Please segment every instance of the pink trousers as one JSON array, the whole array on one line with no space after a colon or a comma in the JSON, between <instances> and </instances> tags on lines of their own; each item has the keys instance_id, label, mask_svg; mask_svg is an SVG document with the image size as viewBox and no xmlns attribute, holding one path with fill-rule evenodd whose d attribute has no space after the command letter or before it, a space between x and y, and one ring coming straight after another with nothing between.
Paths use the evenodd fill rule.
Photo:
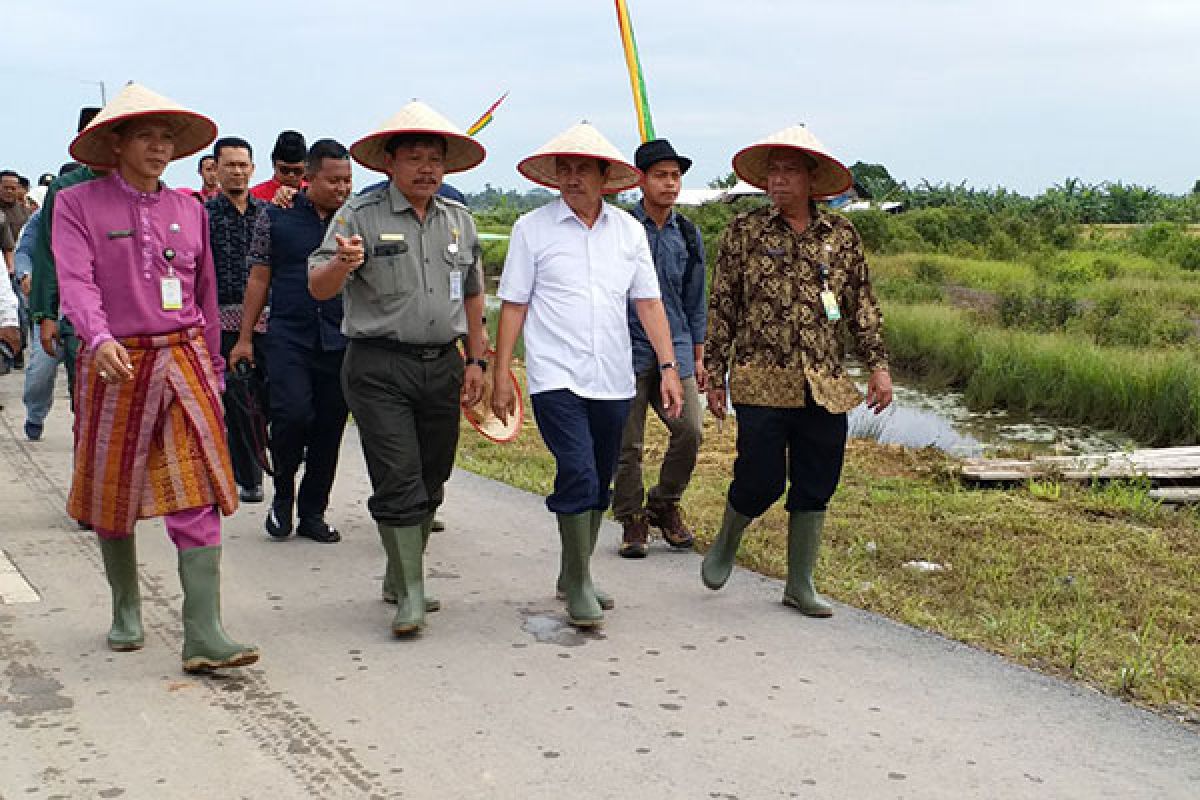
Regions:
<instances>
[{"instance_id":1,"label":"pink trousers","mask_svg":"<svg viewBox=\"0 0 1200 800\"><path fill-rule=\"evenodd\" d=\"M215 506L206 506L174 512L165 516L164 521L169 536L179 551L200 547L215 546L221 545L220 528L220 514ZM99 537L106 539L121 539L125 534L97 528L96 532Z\"/></svg>"}]
</instances>

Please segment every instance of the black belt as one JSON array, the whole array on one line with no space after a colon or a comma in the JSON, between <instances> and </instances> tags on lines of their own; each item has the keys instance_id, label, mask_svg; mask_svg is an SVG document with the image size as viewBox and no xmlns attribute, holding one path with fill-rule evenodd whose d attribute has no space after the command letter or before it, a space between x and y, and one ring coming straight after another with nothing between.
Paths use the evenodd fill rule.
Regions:
<instances>
[{"instance_id":1,"label":"black belt","mask_svg":"<svg viewBox=\"0 0 1200 800\"><path fill-rule=\"evenodd\" d=\"M458 346L456 342L438 345L421 345L402 342L385 337L359 337L351 340L356 343L388 350L422 361L436 361Z\"/></svg>"}]
</instances>

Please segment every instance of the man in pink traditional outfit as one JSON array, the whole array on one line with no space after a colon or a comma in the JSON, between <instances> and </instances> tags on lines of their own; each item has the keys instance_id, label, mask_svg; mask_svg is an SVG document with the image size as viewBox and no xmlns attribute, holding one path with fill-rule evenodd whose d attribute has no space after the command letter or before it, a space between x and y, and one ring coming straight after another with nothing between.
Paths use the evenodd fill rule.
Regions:
<instances>
[{"instance_id":1,"label":"man in pink traditional outfit","mask_svg":"<svg viewBox=\"0 0 1200 800\"><path fill-rule=\"evenodd\" d=\"M113 602L113 621L107 642L114 651L136 650L144 646L133 532L137 520L161 515L179 554L179 572L184 592L183 669L191 673L257 662L258 649L231 641L222 628L219 605L220 513L230 514L238 507L219 400L224 376L214 270L204 206L163 186L159 178L169 162L198 152L214 140L217 128L210 120L131 82L70 145L73 157L90 167L112 170L108 176L61 191L56 201L52 235L63 313L71 317L85 350L79 355L74 472L67 512L97 531Z\"/></svg>"}]
</instances>

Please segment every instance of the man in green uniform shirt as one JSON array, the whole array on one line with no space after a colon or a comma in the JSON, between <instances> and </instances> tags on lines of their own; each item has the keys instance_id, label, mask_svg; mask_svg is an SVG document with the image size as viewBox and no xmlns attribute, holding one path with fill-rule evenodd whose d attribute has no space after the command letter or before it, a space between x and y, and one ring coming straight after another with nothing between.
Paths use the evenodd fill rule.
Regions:
<instances>
[{"instance_id":1,"label":"man in green uniform shirt","mask_svg":"<svg viewBox=\"0 0 1200 800\"><path fill-rule=\"evenodd\" d=\"M41 222L34 242L29 303L32 317L39 328L39 340L46 354L64 361L73 408L74 386L74 361L80 345L69 320L59 318L59 303L57 273L51 245L51 237L54 205L57 194L63 189L95 179L102 174L89 167L81 166L76 169L62 174L50 184L42 204ZM83 131L101 109L95 107L84 107L80 112L77 131Z\"/></svg>"},{"instance_id":2,"label":"man in green uniform shirt","mask_svg":"<svg viewBox=\"0 0 1200 800\"><path fill-rule=\"evenodd\" d=\"M452 467L458 439L461 397L473 406L482 394L484 362L482 257L473 219L465 206L436 195L445 173L464 171L478 165L486 154L481 146L428 106L414 101L349 149L359 164L390 175L389 184L351 199L336 216L320 248L309 258L309 289L320 301L344 293L343 331L349 340L342 373L344 394L358 428L374 492L368 504L388 556L383 598L398 602L392 628L394 635L410 634L425 626L425 612L439 607L424 591L423 552ZM465 364L458 350L458 341L467 339Z\"/></svg>"}]
</instances>

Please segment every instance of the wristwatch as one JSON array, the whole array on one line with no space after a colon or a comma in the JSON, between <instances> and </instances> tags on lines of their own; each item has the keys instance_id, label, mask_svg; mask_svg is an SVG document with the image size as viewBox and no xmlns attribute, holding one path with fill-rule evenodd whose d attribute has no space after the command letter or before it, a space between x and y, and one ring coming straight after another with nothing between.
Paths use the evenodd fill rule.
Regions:
<instances>
[{"instance_id":1,"label":"wristwatch","mask_svg":"<svg viewBox=\"0 0 1200 800\"><path fill-rule=\"evenodd\" d=\"M676 370L678 365L674 362L666 362L659 365L660 372L668 370Z\"/></svg>"},{"instance_id":2,"label":"wristwatch","mask_svg":"<svg viewBox=\"0 0 1200 800\"><path fill-rule=\"evenodd\" d=\"M478 365L481 369L481 370L486 372L487 366L487 361L483 358L473 358L469 357L465 359L465 366Z\"/></svg>"}]
</instances>

